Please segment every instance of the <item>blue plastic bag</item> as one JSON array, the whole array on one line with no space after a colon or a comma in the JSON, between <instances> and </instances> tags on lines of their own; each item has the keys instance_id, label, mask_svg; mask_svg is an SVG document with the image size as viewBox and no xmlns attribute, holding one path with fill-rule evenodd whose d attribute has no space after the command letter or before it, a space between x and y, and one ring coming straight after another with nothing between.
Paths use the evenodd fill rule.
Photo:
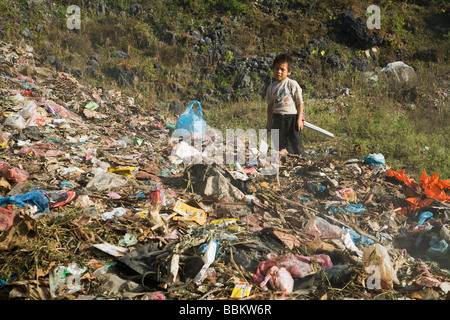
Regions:
<instances>
[{"instance_id":1,"label":"blue plastic bag","mask_svg":"<svg viewBox=\"0 0 450 320\"><path fill-rule=\"evenodd\" d=\"M203 119L201 106L199 101L193 100L188 106L185 110L183 114L181 114L176 123L175 128L175 134L182 137L191 136L197 133L200 138L204 137L206 129L206 123L204 119ZM193 109L194 103L198 103L198 109Z\"/></svg>"},{"instance_id":2,"label":"blue plastic bag","mask_svg":"<svg viewBox=\"0 0 450 320\"><path fill-rule=\"evenodd\" d=\"M349 233L351 238L356 246L362 245L365 247L374 244L374 241L364 236L359 235L359 234L352 229L350 228L345 228L345 230Z\"/></svg>"},{"instance_id":3,"label":"blue plastic bag","mask_svg":"<svg viewBox=\"0 0 450 320\"><path fill-rule=\"evenodd\" d=\"M366 157L363 158L363 161L368 164L371 164L375 166L384 166L385 164L385 158L383 154L379 153L375 154L370 154Z\"/></svg>"},{"instance_id":4,"label":"blue plastic bag","mask_svg":"<svg viewBox=\"0 0 450 320\"><path fill-rule=\"evenodd\" d=\"M45 196L46 191L42 190L34 190L27 193L20 195L2 198L0 198L0 206L4 206L11 205L19 207L26 207L29 205L33 205L37 207L39 212L49 213L50 202L46 195Z\"/></svg>"},{"instance_id":5,"label":"blue plastic bag","mask_svg":"<svg viewBox=\"0 0 450 320\"><path fill-rule=\"evenodd\" d=\"M420 214L419 219L418 225L424 225L427 220L429 219L433 219L433 213L429 211L425 211Z\"/></svg>"}]
</instances>

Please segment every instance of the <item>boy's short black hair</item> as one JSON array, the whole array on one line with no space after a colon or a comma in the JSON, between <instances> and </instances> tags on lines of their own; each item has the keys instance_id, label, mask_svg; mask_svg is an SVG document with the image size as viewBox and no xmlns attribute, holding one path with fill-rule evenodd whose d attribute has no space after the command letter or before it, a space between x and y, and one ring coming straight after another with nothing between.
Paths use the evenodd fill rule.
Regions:
<instances>
[{"instance_id":1,"label":"boy's short black hair","mask_svg":"<svg viewBox=\"0 0 450 320\"><path fill-rule=\"evenodd\" d=\"M277 55L274 60L272 65L272 69L278 64L283 63L287 63L288 65L288 71L292 70L291 69L291 65L293 60L291 56L287 54L283 53L278 55Z\"/></svg>"}]
</instances>

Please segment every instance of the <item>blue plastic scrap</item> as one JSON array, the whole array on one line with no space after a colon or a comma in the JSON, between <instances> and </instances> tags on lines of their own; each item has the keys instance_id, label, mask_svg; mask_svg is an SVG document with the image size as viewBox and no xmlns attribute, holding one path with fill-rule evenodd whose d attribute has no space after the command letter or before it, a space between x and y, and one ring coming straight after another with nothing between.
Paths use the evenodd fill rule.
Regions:
<instances>
[{"instance_id":1,"label":"blue plastic scrap","mask_svg":"<svg viewBox=\"0 0 450 320\"><path fill-rule=\"evenodd\" d=\"M205 253L210 242L206 242L208 243L203 243L203 244L199 246L198 252L203 254L204 253ZM215 257L217 258L219 253L219 247L221 243L221 242L216 239L217 238L212 238L211 242L212 241L215 242L217 244L217 248Z\"/></svg>"},{"instance_id":2,"label":"blue plastic scrap","mask_svg":"<svg viewBox=\"0 0 450 320\"><path fill-rule=\"evenodd\" d=\"M429 219L433 219L433 213L429 211L425 211L421 213L419 217L419 221L418 225L423 225Z\"/></svg>"},{"instance_id":3,"label":"blue plastic scrap","mask_svg":"<svg viewBox=\"0 0 450 320\"><path fill-rule=\"evenodd\" d=\"M332 213L356 213L365 212L366 210L363 205L359 204L351 204L345 207L329 207L328 210Z\"/></svg>"},{"instance_id":4,"label":"blue plastic scrap","mask_svg":"<svg viewBox=\"0 0 450 320\"><path fill-rule=\"evenodd\" d=\"M363 161L368 164L371 164L375 166L384 166L385 164L385 158L383 154L379 153L375 154L370 154L366 157L363 158Z\"/></svg>"},{"instance_id":5,"label":"blue plastic scrap","mask_svg":"<svg viewBox=\"0 0 450 320\"><path fill-rule=\"evenodd\" d=\"M448 244L444 239L440 239L436 236L432 236L429 242L429 246L430 246L425 253L432 257L438 257L443 256L450 252L448 248Z\"/></svg>"},{"instance_id":6,"label":"blue plastic scrap","mask_svg":"<svg viewBox=\"0 0 450 320\"><path fill-rule=\"evenodd\" d=\"M20 195L8 197L0 198L0 206L4 206L11 205L21 207L36 206L39 212L49 213L50 206L50 202L46 195L45 196L46 191L42 190L34 190L27 193Z\"/></svg>"},{"instance_id":7,"label":"blue plastic scrap","mask_svg":"<svg viewBox=\"0 0 450 320\"><path fill-rule=\"evenodd\" d=\"M352 229L350 228L345 228L345 231L348 232L352 240L356 246L363 245L363 246L367 246L371 245L375 243L373 240L368 238L364 236L362 236L357 233Z\"/></svg>"}]
</instances>

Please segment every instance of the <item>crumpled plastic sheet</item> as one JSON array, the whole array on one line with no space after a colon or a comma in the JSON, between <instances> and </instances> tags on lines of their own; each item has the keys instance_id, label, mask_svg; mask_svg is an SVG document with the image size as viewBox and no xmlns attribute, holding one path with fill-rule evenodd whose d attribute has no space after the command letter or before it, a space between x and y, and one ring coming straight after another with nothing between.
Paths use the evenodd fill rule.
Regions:
<instances>
[{"instance_id":1,"label":"crumpled plastic sheet","mask_svg":"<svg viewBox=\"0 0 450 320\"><path fill-rule=\"evenodd\" d=\"M8 180L14 183L17 183L22 182L27 180L30 176L26 171L17 167L12 167L8 166L2 169L2 175Z\"/></svg>"}]
</instances>

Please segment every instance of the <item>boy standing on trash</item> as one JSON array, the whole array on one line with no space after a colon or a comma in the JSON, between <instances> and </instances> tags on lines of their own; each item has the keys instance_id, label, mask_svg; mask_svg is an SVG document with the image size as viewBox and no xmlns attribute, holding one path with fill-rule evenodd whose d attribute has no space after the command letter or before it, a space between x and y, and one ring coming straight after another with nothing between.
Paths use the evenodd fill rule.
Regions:
<instances>
[{"instance_id":1,"label":"boy standing on trash","mask_svg":"<svg viewBox=\"0 0 450 320\"><path fill-rule=\"evenodd\" d=\"M282 155L288 152L292 154L305 155L302 142L302 136L301 132L303 128L304 114L304 102L302 96L302 89L296 81L288 77L291 73L292 57L286 54L281 54L275 57L272 67L272 71L275 81L268 86L266 97L268 106L267 109L267 121L266 130L279 129L279 150Z\"/></svg>"}]
</instances>

